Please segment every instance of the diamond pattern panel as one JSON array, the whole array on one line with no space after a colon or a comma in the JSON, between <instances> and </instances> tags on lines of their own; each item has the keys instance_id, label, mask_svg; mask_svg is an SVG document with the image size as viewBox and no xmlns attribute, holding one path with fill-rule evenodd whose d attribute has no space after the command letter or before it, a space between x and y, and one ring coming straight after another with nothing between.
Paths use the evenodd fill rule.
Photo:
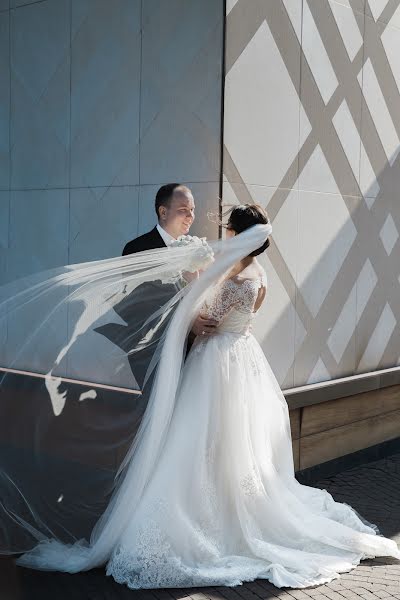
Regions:
<instances>
[{"instance_id":1,"label":"diamond pattern panel","mask_svg":"<svg viewBox=\"0 0 400 600\"><path fill-rule=\"evenodd\" d=\"M396 226L391 214L389 214L380 232L380 237L388 255L390 255L399 237L399 234Z\"/></svg>"},{"instance_id":2,"label":"diamond pattern panel","mask_svg":"<svg viewBox=\"0 0 400 600\"><path fill-rule=\"evenodd\" d=\"M294 311L296 325L290 328L284 356L273 333L283 318L278 306L285 294L274 298L271 293L256 333L283 387L306 384L397 364L399 355L400 302L399 213L398 209L400 126L400 0L371 0L367 1L301 0L254 3L238 0L227 14L227 65L225 96L223 205L257 201L266 204L275 230L266 260L274 274L274 284L285 289ZM274 328L267 326L269 312L275 316ZM283 86L276 85L272 78L277 70ZM274 362L274 343L279 358ZM293 116L298 102L298 120ZM301 82L299 78L299 56L301 64Z\"/></svg>"}]
</instances>

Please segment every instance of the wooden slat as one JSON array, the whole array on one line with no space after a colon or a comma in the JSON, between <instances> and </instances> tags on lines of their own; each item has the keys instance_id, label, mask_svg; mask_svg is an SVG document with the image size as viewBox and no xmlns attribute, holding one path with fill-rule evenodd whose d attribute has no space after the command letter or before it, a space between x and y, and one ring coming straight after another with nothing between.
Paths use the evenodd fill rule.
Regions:
<instances>
[{"instance_id":1,"label":"wooden slat","mask_svg":"<svg viewBox=\"0 0 400 600\"><path fill-rule=\"evenodd\" d=\"M292 442L293 453L294 465L295 471L298 471L300 468L300 440L295 438Z\"/></svg>"},{"instance_id":2,"label":"wooden slat","mask_svg":"<svg viewBox=\"0 0 400 600\"><path fill-rule=\"evenodd\" d=\"M299 409L294 409L289 411L291 429L291 433L292 439L293 440L300 438L300 420L301 408L297 408Z\"/></svg>"},{"instance_id":3,"label":"wooden slat","mask_svg":"<svg viewBox=\"0 0 400 600\"><path fill-rule=\"evenodd\" d=\"M400 409L387 413L374 416L370 418L351 423L325 431L300 438L300 468L304 469L348 454L400 436Z\"/></svg>"},{"instance_id":4,"label":"wooden slat","mask_svg":"<svg viewBox=\"0 0 400 600\"><path fill-rule=\"evenodd\" d=\"M301 424L301 437L307 436L315 433L329 430L333 428L359 421L400 409L400 385L385 388L322 403L304 407L303 410Z\"/></svg>"},{"instance_id":5,"label":"wooden slat","mask_svg":"<svg viewBox=\"0 0 400 600\"><path fill-rule=\"evenodd\" d=\"M298 408L351 396L358 394L393 386L400 385L400 365L386 369L354 375L312 384L308 384L283 390L290 409Z\"/></svg>"}]
</instances>

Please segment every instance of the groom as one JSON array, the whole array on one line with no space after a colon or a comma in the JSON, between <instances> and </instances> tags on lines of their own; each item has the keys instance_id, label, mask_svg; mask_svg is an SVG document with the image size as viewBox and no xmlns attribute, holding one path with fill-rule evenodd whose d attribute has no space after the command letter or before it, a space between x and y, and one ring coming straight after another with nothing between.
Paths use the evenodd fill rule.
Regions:
<instances>
[{"instance_id":1,"label":"groom","mask_svg":"<svg viewBox=\"0 0 400 600\"><path fill-rule=\"evenodd\" d=\"M158 222L156 226L150 231L126 244L122 254L127 255L142 251L165 247L181 235L188 235L190 228L193 223L195 216L195 206L193 196L190 189L183 185L176 183L169 183L161 187L158 191L155 198L155 210Z\"/></svg>"},{"instance_id":2,"label":"groom","mask_svg":"<svg viewBox=\"0 0 400 600\"><path fill-rule=\"evenodd\" d=\"M124 246L122 256L148 250L165 247L182 235L188 235L191 226L195 218L195 206L193 196L191 190L187 187L179 183L169 183L160 187L155 198L155 210L158 222L152 230L129 242ZM199 335L203 336L212 334L215 330L217 322L199 315L192 326L191 337Z\"/></svg>"},{"instance_id":3,"label":"groom","mask_svg":"<svg viewBox=\"0 0 400 600\"><path fill-rule=\"evenodd\" d=\"M159 281L149 281L139 285L131 292L123 289L123 298L113 309L126 324L110 323L94 329L128 354L133 345L139 346L140 338L146 334L147 329L142 327L147 317L155 313L178 291L175 284L163 284ZM155 209L158 222L152 230L126 244L123 251L123 255L165 247L179 236L188 234L195 217L195 207L192 192L185 186L174 182L161 187L158 191L155 200ZM141 394L129 408L128 433L126 437L127 450L135 432L140 425L149 399L154 372L148 376L148 369L151 364L158 341L168 323L168 318L157 333L154 340L133 355L128 355L129 364ZM193 325L187 341L187 349L196 335L208 336L215 331L217 321L198 316ZM146 328L152 328L150 323Z\"/></svg>"},{"instance_id":4,"label":"groom","mask_svg":"<svg viewBox=\"0 0 400 600\"><path fill-rule=\"evenodd\" d=\"M143 324L149 316L157 312L178 290L175 284L161 284L161 281L150 281L141 284L129 293L125 286L122 292L123 298L118 304L114 306L114 310L127 325L111 323L99 327L94 330L128 353L134 345L139 343L138 335L142 336L146 334L147 329L143 329ZM123 251L123 255L165 247L181 235L187 235L195 217L195 208L193 196L189 188L181 184L171 183L163 186L158 190L155 200L155 209L158 222L152 230L126 244ZM144 388L148 367L152 360L157 341L162 334L161 328L152 342L128 358L133 373L137 383L142 392L143 407L145 406L147 394ZM187 342L187 352L197 335L208 336L215 332L217 322L200 315L194 321ZM146 326L151 329L151 322ZM169 322L165 320L163 327Z\"/></svg>"}]
</instances>

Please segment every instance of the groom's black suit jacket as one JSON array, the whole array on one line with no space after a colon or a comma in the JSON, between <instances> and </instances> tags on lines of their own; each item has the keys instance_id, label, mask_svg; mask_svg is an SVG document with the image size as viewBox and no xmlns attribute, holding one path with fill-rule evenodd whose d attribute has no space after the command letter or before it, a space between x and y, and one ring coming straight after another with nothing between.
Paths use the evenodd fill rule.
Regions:
<instances>
[{"instance_id":1,"label":"groom's black suit jacket","mask_svg":"<svg viewBox=\"0 0 400 600\"><path fill-rule=\"evenodd\" d=\"M160 279L143 283L138 286L131 292L126 294L124 298L114 307L115 312L125 321L126 325L111 323L100 327L95 330L127 352L133 347L137 346L148 330L152 328L152 322L142 327L148 317L157 311L175 295L179 289L178 285L162 283ZM145 398L147 395L143 389L144 378L162 333L170 319L166 319L150 345L128 357L131 368L137 382ZM123 256L154 249L167 247L156 227L147 233L128 242L123 249Z\"/></svg>"},{"instance_id":2,"label":"groom's black suit jacket","mask_svg":"<svg viewBox=\"0 0 400 600\"><path fill-rule=\"evenodd\" d=\"M152 230L132 240L125 245L122 255L127 255L143 251L166 247L166 245L163 239L159 233L156 226ZM167 287L164 283L163 288L165 291L165 301L169 300L168 296L172 297L176 293L177 289L175 286L168 285ZM195 339L194 334L190 332L188 337L186 351L186 357ZM148 306L149 314L150 314L159 307L152 306L154 307ZM136 289L140 290L143 286L140 286ZM146 286L150 284L142 284Z\"/></svg>"},{"instance_id":3,"label":"groom's black suit jacket","mask_svg":"<svg viewBox=\"0 0 400 600\"><path fill-rule=\"evenodd\" d=\"M143 251L160 248L167 247L163 240L156 227L154 229L132 240L126 244L123 250L122 254L123 256Z\"/></svg>"}]
</instances>

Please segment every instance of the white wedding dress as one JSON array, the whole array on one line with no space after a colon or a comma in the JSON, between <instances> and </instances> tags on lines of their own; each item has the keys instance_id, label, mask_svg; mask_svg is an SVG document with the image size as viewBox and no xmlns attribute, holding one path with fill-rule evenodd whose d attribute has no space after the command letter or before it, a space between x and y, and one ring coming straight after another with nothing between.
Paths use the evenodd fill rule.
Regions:
<instances>
[{"instance_id":1,"label":"white wedding dress","mask_svg":"<svg viewBox=\"0 0 400 600\"><path fill-rule=\"evenodd\" d=\"M228 279L215 290L206 305L208 315L218 320L219 325L215 334L208 338L197 338L183 369L174 410L162 454L142 495L108 560L107 573L131 588L183 587L217 585L233 586L258 578L266 578L277 586L300 588L328 582L356 566L362 559L377 556L392 556L400 559L400 552L395 542L380 535L376 527L363 519L347 504L336 502L327 491L299 484L294 476L288 407L278 384L258 343L250 332L255 314L254 307L262 280L256 279L240 282Z\"/></svg>"},{"instance_id":2,"label":"white wedding dress","mask_svg":"<svg viewBox=\"0 0 400 600\"><path fill-rule=\"evenodd\" d=\"M11 364L21 369L19 357L39 356L40 370L52 384L49 398L65 403L66 419L49 414L46 394L41 412L34 396L26 395L19 421L14 417L14 394L8 395L6 382L0 406L11 444L20 449L21 428L32 423L31 471L21 471L19 461L5 463L0 472L2 529L7 535L0 549L20 554L16 564L31 568L74 573L106 565L107 573L132 588L184 587L218 585L232 586L258 578L269 579L275 586L301 588L327 582L352 569L365 557L390 556L400 559L400 551L395 542L380 535L376 526L367 522L347 504L336 502L327 491L302 485L295 480L288 405L261 349L251 332L262 279L220 281L241 260L263 244L272 231L271 224L253 226L233 238L212 243L212 262L208 245L193 243L180 248L165 248L126 257L69 266L27 282L0 291L0 317L27 324L28 345L17 344ZM80 369L77 378L87 382L95 355L97 369L90 381L112 382L121 374L121 386L129 387L122 376L127 353L153 344L153 330L157 332L167 315L171 317L147 371L155 373L140 426L136 432L136 404L131 402L133 434L127 451L124 434L119 442L121 416L119 404L102 413L103 399L75 397L60 387L60 378L54 377L65 355ZM107 346L97 359L98 337L93 335L100 318L111 320L110 311L124 305L119 289L127 283L136 293L128 293L126 302L130 311L140 310L144 301L151 305L144 336L141 322L121 335L122 355ZM75 461L102 466L103 449L124 452L114 484L105 510L101 507L110 490L107 478L103 486L98 483L98 469L86 469L84 481L70 466ZM185 339L201 307L220 324L211 338L198 338L182 367ZM176 284L182 272L202 269L208 265L197 279L181 289L166 303L162 282ZM70 333L60 347L54 334L64 323L67 310ZM37 493L48 472L47 451L56 485ZM85 521L102 510L87 536ZM83 485L93 494L86 497Z\"/></svg>"}]
</instances>

